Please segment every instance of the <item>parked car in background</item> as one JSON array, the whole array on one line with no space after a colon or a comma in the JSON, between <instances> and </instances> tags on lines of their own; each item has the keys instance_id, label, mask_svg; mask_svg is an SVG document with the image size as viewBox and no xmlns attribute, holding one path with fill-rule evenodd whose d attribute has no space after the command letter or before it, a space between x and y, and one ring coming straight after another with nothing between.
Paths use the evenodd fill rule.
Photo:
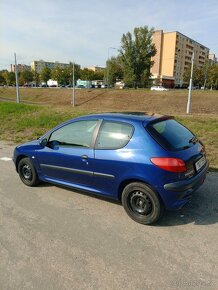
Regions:
<instances>
[{"instance_id":1,"label":"parked car in background","mask_svg":"<svg viewBox=\"0 0 218 290\"><path fill-rule=\"evenodd\" d=\"M120 89L124 89L125 85L126 84L122 81L116 81L115 86L115 88Z\"/></svg>"},{"instance_id":2,"label":"parked car in background","mask_svg":"<svg viewBox=\"0 0 218 290\"><path fill-rule=\"evenodd\" d=\"M84 89L87 88L83 85L77 85L76 88L80 89Z\"/></svg>"},{"instance_id":3,"label":"parked car in background","mask_svg":"<svg viewBox=\"0 0 218 290\"><path fill-rule=\"evenodd\" d=\"M121 200L124 208L129 216L137 222L144 224L151 224L160 219L164 209L179 209L189 201L193 192L203 184L208 168L205 149L201 141L190 131L171 117L165 116L150 116L143 114L129 113L123 114L115 113L86 115L85 116L70 120L54 128L38 139L16 147L14 151L13 160L22 182L28 186L35 186L41 181L48 182L116 199Z\"/></svg>"},{"instance_id":4,"label":"parked car in background","mask_svg":"<svg viewBox=\"0 0 218 290\"><path fill-rule=\"evenodd\" d=\"M194 90L198 90L199 88L199 86L192 86L192 88L190 89ZM189 90L189 85L187 89Z\"/></svg>"},{"instance_id":5,"label":"parked car in background","mask_svg":"<svg viewBox=\"0 0 218 290\"><path fill-rule=\"evenodd\" d=\"M149 89L151 90L160 91L167 91L170 90L162 86L153 86Z\"/></svg>"},{"instance_id":6,"label":"parked car in background","mask_svg":"<svg viewBox=\"0 0 218 290\"><path fill-rule=\"evenodd\" d=\"M47 86L50 87L58 87L59 85L57 81L55 80L49 79L47 82Z\"/></svg>"}]
</instances>

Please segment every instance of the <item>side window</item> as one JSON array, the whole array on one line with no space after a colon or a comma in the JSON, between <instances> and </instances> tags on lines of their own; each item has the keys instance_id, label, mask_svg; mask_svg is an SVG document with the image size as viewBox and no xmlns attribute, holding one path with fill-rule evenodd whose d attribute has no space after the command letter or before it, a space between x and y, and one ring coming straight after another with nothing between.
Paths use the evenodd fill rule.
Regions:
<instances>
[{"instance_id":1,"label":"side window","mask_svg":"<svg viewBox=\"0 0 218 290\"><path fill-rule=\"evenodd\" d=\"M96 149L118 149L123 147L128 143L132 136L133 132L133 127L132 125L120 122L115 122L105 121L101 127L98 138L96 144Z\"/></svg>"},{"instance_id":2,"label":"side window","mask_svg":"<svg viewBox=\"0 0 218 290\"><path fill-rule=\"evenodd\" d=\"M90 147L92 140L93 133L95 129L98 122L98 120L88 120L86 121L79 121L68 124L53 132L50 137L49 142L51 146L56 144L62 146L75 146L86 147Z\"/></svg>"}]
</instances>

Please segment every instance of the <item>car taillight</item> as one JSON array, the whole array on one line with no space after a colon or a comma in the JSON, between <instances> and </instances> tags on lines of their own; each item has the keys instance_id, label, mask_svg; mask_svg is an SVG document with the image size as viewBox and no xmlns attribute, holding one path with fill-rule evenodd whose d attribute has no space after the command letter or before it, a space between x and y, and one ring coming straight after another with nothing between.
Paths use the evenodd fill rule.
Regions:
<instances>
[{"instance_id":1,"label":"car taillight","mask_svg":"<svg viewBox=\"0 0 218 290\"><path fill-rule=\"evenodd\" d=\"M151 162L155 165L164 170L166 170L172 172L185 172L187 169L185 163L182 159L174 158L168 158L162 157L164 158L155 157L153 158L151 158Z\"/></svg>"}]
</instances>

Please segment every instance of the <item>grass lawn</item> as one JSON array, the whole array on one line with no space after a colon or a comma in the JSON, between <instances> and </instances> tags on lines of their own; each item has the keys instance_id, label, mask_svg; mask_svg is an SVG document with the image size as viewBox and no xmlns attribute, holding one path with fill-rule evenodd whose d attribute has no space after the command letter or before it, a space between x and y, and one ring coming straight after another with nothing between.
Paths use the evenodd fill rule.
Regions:
<instances>
[{"instance_id":1,"label":"grass lawn","mask_svg":"<svg viewBox=\"0 0 218 290\"><path fill-rule=\"evenodd\" d=\"M203 116L197 115L193 115L189 116L178 116L175 118L187 127L197 135L204 144L206 147L207 156L210 162L210 169L217 170L218 170L218 116L216 115L212 116L208 116L204 115Z\"/></svg>"},{"instance_id":2,"label":"grass lawn","mask_svg":"<svg viewBox=\"0 0 218 290\"><path fill-rule=\"evenodd\" d=\"M5 140L17 143L21 143L39 137L47 131L60 123L67 120L81 115L88 114L88 111L83 110L76 108L57 108L59 107L20 104L5 102L0 102L0 136L1 140ZM180 115L175 118L185 125L197 135L204 143L206 147L208 158L210 162L210 168L218 170L218 115Z\"/></svg>"},{"instance_id":3,"label":"grass lawn","mask_svg":"<svg viewBox=\"0 0 218 290\"><path fill-rule=\"evenodd\" d=\"M0 139L10 141L17 143L27 141L38 137L46 133L46 131L67 120L78 116L86 114L86 112L80 111L64 111L57 108L55 109L48 106L29 105L25 104L20 104L5 102L0 102Z\"/></svg>"},{"instance_id":4,"label":"grass lawn","mask_svg":"<svg viewBox=\"0 0 218 290\"><path fill-rule=\"evenodd\" d=\"M82 110L90 112L103 111L140 111L152 113L169 114L178 115L185 114L187 105L188 91L187 89L179 90L172 90L163 92L151 91L147 89L140 89L136 90L132 89L121 90L115 89L79 89L75 91L76 99L76 105L78 110ZM36 104L41 104L59 108L61 107L68 108L71 106L72 94L72 89L60 88L20 88L21 102L30 102ZM214 114L218 115L218 90L209 91L195 90L192 92L191 103L191 114ZM16 100L16 92L15 88L0 88L0 100Z\"/></svg>"}]
</instances>

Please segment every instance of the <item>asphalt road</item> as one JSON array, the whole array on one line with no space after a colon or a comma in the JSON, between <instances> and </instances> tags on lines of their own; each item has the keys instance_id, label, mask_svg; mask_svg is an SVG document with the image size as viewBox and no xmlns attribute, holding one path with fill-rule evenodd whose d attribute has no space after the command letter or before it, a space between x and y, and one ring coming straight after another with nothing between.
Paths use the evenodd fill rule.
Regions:
<instances>
[{"instance_id":1,"label":"asphalt road","mask_svg":"<svg viewBox=\"0 0 218 290\"><path fill-rule=\"evenodd\" d=\"M36 188L29 188L20 182L12 161L8 159L12 156L13 146L0 141L0 290L15 289L37 289L42 290L61 289L218 289L218 174L209 172L205 184L195 194L190 204L180 211L166 213L160 223L155 226L144 226L136 223L127 216L120 204L47 184L43 184Z\"/></svg>"}]
</instances>

